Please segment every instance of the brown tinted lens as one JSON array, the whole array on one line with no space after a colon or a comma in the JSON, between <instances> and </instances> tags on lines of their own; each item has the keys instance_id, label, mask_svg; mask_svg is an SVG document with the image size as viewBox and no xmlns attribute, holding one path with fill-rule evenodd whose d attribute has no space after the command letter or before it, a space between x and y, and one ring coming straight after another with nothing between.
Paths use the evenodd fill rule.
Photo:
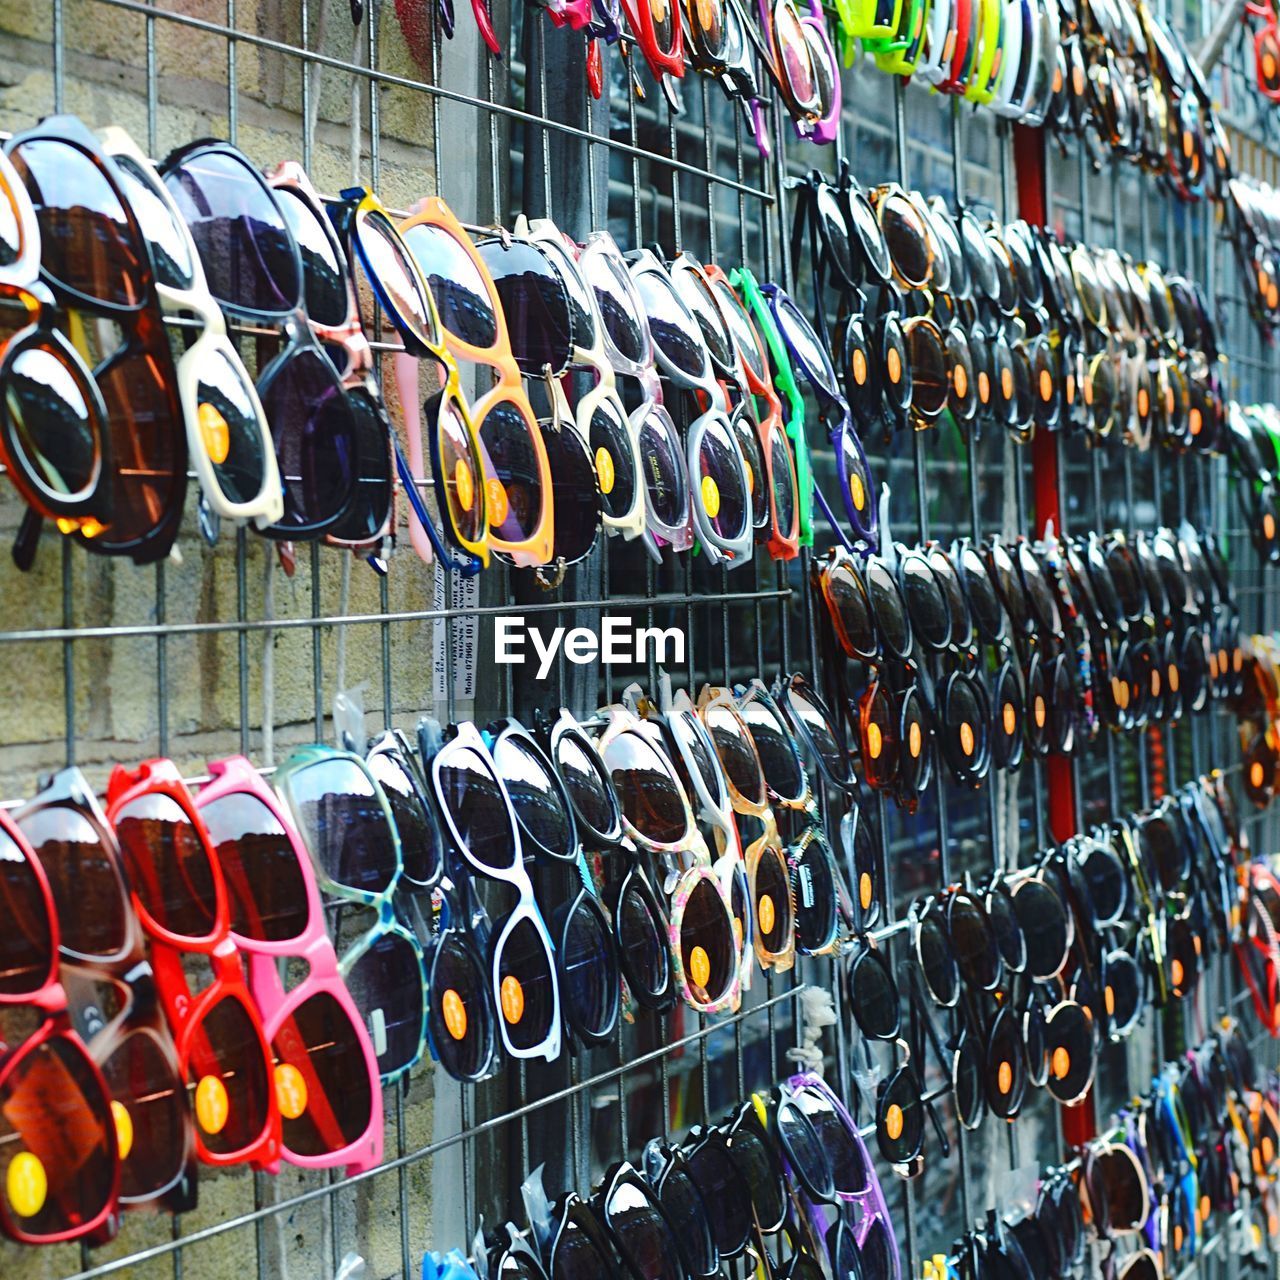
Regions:
<instances>
[{"instance_id":1,"label":"brown tinted lens","mask_svg":"<svg viewBox=\"0 0 1280 1280\"><path fill-rule=\"evenodd\" d=\"M31 196L40 228L42 270L66 287L101 302L119 306L137 306L142 300L142 281L149 272L143 244L133 232L122 202L111 182L89 155L70 143L57 139L35 139L23 142L11 157Z\"/></svg>"},{"instance_id":2,"label":"brown tinted lens","mask_svg":"<svg viewBox=\"0 0 1280 1280\"><path fill-rule=\"evenodd\" d=\"M133 1136L129 1150L122 1160L121 1197L136 1201L153 1198L174 1184L184 1170L189 1147L190 1122L186 1089L177 1076L171 1046L166 1050L153 1032L147 1029L131 1030L101 1068L112 1099L127 1111Z\"/></svg>"},{"instance_id":3,"label":"brown tinted lens","mask_svg":"<svg viewBox=\"0 0 1280 1280\"><path fill-rule=\"evenodd\" d=\"M115 823L126 871L132 888L156 923L170 932L187 938L202 939L214 932L216 903L215 873L208 849L182 807L168 795L148 794L131 801L116 814Z\"/></svg>"},{"instance_id":4,"label":"brown tinted lens","mask_svg":"<svg viewBox=\"0 0 1280 1280\"><path fill-rule=\"evenodd\" d=\"M823 580L824 594L837 627L837 631L844 647L850 656L866 658L876 654L876 639L865 589L852 568L845 564L837 563L825 574Z\"/></svg>"},{"instance_id":5,"label":"brown tinted lens","mask_svg":"<svg viewBox=\"0 0 1280 1280\"><path fill-rule=\"evenodd\" d=\"M873 787L884 788L892 784L898 773L898 727L890 700L882 686L874 684L864 697L860 709L861 746L864 766L868 781Z\"/></svg>"},{"instance_id":6,"label":"brown tinted lens","mask_svg":"<svg viewBox=\"0 0 1280 1280\"><path fill-rule=\"evenodd\" d=\"M239 999L227 996L213 1005L194 1029L188 1060L188 1077L195 1089L197 1122L207 1149L224 1156L247 1148L261 1136L268 1123L270 1082L267 1066L267 1054L259 1025Z\"/></svg>"},{"instance_id":7,"label":"brown tinted lens","mask_svg":"<svg viewBox=\"0 0 1280 1280\"><path fill-rule=\"evenodd\" d=\"M72 1231L94 1219L109 1203L116 1183L117 1159L110 1109L100 1079L79 1042L57 1036L24 1053L20 1052L0 1087L0 1185L8 1193L0 1202L0 1210L16 1230L34 1238Z\"/></svg>"},{"instance_id":8,"label":"brown tinted lens","mask_svg":"<svg viewBox=\"0 0 1280 1280\"><path fill-rule=\"evenodd\" d=\"M256 941L270 942L285 941L299 937L306 928L309 916L305 884L299 864L299 856L278 819L259 798L245 793L230 793L201 806L201 814L207 826L230 897L233 930L241 936Z\"/></svg>"},{"instance_id":9,"label":"brown tinted lens","mask_svg":"<svg viewBox=\"0 0 1280 1280\"><path fill-rule=\"evenodd\" d=\"M118 955L125 945L128 905L113 852L105 849L94 825L73 807L57 805L20 814L18 822L50 880L59 921L63 948L82 957L104 959Z\"/></svg>"},{"instance_id":10,"label":"brown tinted lens","mask_svg":"<svg viewBox=\"0 0 1280 1280\"><path fill-rule=\"evenodd\" d=\"M362 1137L372 1117L373 1095L369 1069L348 1010L327 992L321 992L303 1001L279 1027L271 1043L277 1062L275 1073L277 1092L281 1104L283 1144L297 1155L319 1155L345 1147Z\"/></svg>"},{"instance_id":11,"label":"brown tinted lens","mask_svg":"<svg viewBox=\"0 0 1280 1280\"><path fill-rule=\"evenodd\" d=\"M540 521L545 500L532 426L525 413L512 402L504 401L491 406L479 427L479 436L485 457L483 473L486 479L489 523L495 534L505 542L519 542L530 537Z\"/></svg>"},{"instance_id":12,"label":"brown tinted lens","mask_svg":"<svg viewBox=\"0 0 1280 1280\"><path fill-rule=\"evenodd\" d=\"M6 831L0 828L0 917L4 922L0 935L0 997L21 997L35 994L50 978L54 960L52 929L47 902L33 867L26 854Z\"/></svg>"},{"instance_id":13,"label":"brown tinted lens","mask_svg":"<svg viewBox=\"0 0 1280 1280\"><path fill-rule=\"evenodd\" d=\"M939 329L930 322L925 321L912 324L908 330L908 344L912 378L912 408L927 421L933 421L946 406L949 389L947 363Z\"/></svg>"}]
</instances>

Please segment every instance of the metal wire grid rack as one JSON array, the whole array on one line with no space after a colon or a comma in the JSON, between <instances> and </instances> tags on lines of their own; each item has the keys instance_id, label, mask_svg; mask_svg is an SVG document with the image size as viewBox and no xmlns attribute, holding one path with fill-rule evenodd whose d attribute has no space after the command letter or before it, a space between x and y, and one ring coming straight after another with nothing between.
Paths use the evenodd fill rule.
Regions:
<instances>
[{"instance_id":1,"label":"metal wire grid rack","mask_svg":"<svg viewBox=\"0 0 1280 1280\"><path fill-rule=\"evenodd\" d=\"M349 55L332 52L333 6L299 0L271 18L241 0L190 6L144 0L51 0L49 20L21 49L49 59L48 97L22 103L25 115L83 107L84 35L96 22L132 24L131 74L143 81L145 141L155 155L168 125L164 52L176 37L215 53L225 70L225 109L213 125L268 163L256 98L244 86L267 71L298 81L295 146L305 165L334 166L321 74L350 92L349 165L377 190L391 174L439 187L473 225L525 211L553 215L570 234L608 224L622 243L690 247L710 260L745 260L763 277L807 288L788 252L787 177L849 156L864 182L894 178L1014 215L1010 137L988 117L947 107L870 70L847 75L845 129L828 157L787 144L784 123L774 117L775 158L765 162L747 147L740 122L702 79L686 83L684 115L629 92L627 67L612 53L610 100L591 107L582 93L580 44L518 11L494 16L514 34L509 71L483 59L474 38L443 46L428 6L395 6L427 29L427 65L393 68L384 43L396 37L391 5L373 0ZM435 578L402 548L385 578L313 548L296 578L282 581L265 546L240 534L214 553L185 533L185 566L101 567L64 542L60 562L46 547L36 591L6 568L7 598L34 601L18 627L0 632L15 690L46 674L57 688L65 729L60 739L7 723L0 754L12 795L30 785L31 760L86 764L161 751L198 770L206 755L237 746L266 766L293 740L327 737L331 693L366 679L369 716L404 724L421 712L480 719L561 703L586 714L636 674L558 666L544 686L485 661L488 620L510 609L576 623L615 612L684 625L691 641L682 673L690 686L815 665L806 558L786 569L762 560L730 577L688 563L655 569L631 548L611 545L549 597L503 571L485 575L477 590ZM475 1090L426 1071L388 1100L393 1156L360 1180L299 1174L205 1178L205 1206L183 1220L131 1219L114 1245L98 1251L0 1249L0 1273L26 1276L331 1274L348 1247L365 1255L373 1275L414 1275L422 1248L465 1244L477 1224L518 1216L520 1179L543 1164L548 1190L587 1185L603 1166L659 1132L678 1131L778 1077L797 1036L796 997L808 981L841 993L836 967L809 959L784 981L765 976L736 1017L624 1026L613 1049L539 1068L516 1068ZM1018 777L963 796L941 778L914 817L878 805L890 919L882 943L901 945L901 907L919 891L1002 859L1012 867L1048 840L1043 768L1032 760ZM1204 210L1175 210L1131 172L1086 173L1082 155L1052 158L1052 217L1067 230L1187 269L1217 286L1242 393L1276 395L1278 374L1232 301L1231 268ZM1060 442L1067 527L1136 527L1186 518L1229 535L1248 626L1274 627L1277 611L1227 495L1222 465L1157 456L1105 458ZM995 434L970 442L943 428L898 440L872 463L892 482L891 523L904 539L1027 531L1030 452ZM957 1155L932 1159L914 1184L881 1171L898 1219L907 1275L995 1200L999 1171L1064 1151L1058 1112L1042 1104L1002 1133L994 1120L972 1135L948 1125ZM1141 741L1105 737L1080 755L1073 770L1079 810L1088 819L1126 810L1235 753L1231 723L1218 716ZM1097 1091L1100 1115L1145 1083L1168 1045L1193 1038L1215 1010L1239 1007L1242 995L1225 970L1206 983L1197 1008L1176 1011L1111 1055ZM192 712L186 686L211 658L223 662L212 724ZM405 104L437 149L405 157L383 114ZM103 716L99 684L106 671L144 714ZM1234 1259L1209 1251L1201 1271L1234 1276ZM1255 844L1272 847L1275 823L1254 815ZM837 1036L836 1065L844 1087L847 1047Z\"/></svg>"}]
</instances>

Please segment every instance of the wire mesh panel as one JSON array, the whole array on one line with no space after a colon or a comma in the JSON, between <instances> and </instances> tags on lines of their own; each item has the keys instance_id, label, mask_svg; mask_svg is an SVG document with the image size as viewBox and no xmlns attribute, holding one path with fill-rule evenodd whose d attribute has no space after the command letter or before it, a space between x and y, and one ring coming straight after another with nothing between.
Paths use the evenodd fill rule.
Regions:
<instances>
[{"instance_id":1,"label":"wire mesh panel","mask_svg":"<svg viewBox=\"0 0 1280 1280\"><path fill-rule=\"evenodd\" d=\"M446 40L436 4L367 0L359 23L343 0L53 0L0 8L0 126L15 132L55 110L128 127L153 158L203 134L229 138L262 167L297 158L324 194L364 182L401 214L426 194L442 194L470 229L545 215L576 241L603 227L619 242L751 269L809 302L815 283L791 247L792 181L848 161L864 184L893 180L1008 219L1016 216L1012 134L1004 124L861 65L845 73L843 129L829 150L797 142L779 110L769 110L772 154L759 153L736 110L705 77L686 77L678 113L646 79L635 52L606 51L604 96L588 95L585 42L529 8L492 7L507 57L491 60L466 13ZM660 659L619 667L554 659L546 673L493 661L495 618L517 614L542 628L601 627L606 616L682 633L687 644L661 662L690 691L818 665L809 553L783 565L763 555L732 573L691 555L655 565L638 544L609 539L551 590L503 568L466 581L418 561L403 537L384 566L309 544L290 560L242 529L202 540L193 497L175 556L150 569L97 557L47 535L30 574L2 566L0 777L11 801L30 794L36 772L76 762L100 789L111 762L168 754L194 779L211 759L239 750L269 769L299 743L334 740L334 696L358 690L368 724L411 728L421 714L480 723L565 706L581 717L618 698L631 680L655 689ZM364 1256L371 1276L416 1275L423 1249L467 1246L478 1226L523 1219L522 1182L539 1167L547 1190L589 1189L615 1160L638 1157L649 1138L684 1134L788 1073L803 1032L798 1008L807 985L844 995L839 964L805 957L789 975L761 974L737 1014L627 1017L612 1044L544 1063L510 1063L494 1081L462 1087L428 1065L387 1095L387 1160L355 1178L285 1167L278 1176L202 1170L199 1208L177 1219L131 1215L110 1245L27 1250L0 1244L0 1274L19 1276L332 1276L348 1251ZM1034 757L1018 773L963 792L940 774L913 814L876 800L889 920L876 939L895 962L906 954L905 910L914 899L964 876L1026 865L1050 840L1046 765ZM1280 398L1275 357L1252 334L1210 209L1174 205L1132 169L1094 170L1073 150L1049 156L1051 219L1056 229L1203 277L1220 300L1237 393ZM968 437L950 426L899 434L871 453L876 475L889 482L888 525L902 542L1035 533L1032 450L995 431ZM1277 614L1216 460L1095 450L1072 438L1058 444L1064 531L1152 528L1185 520L1226 537L1248 629L1273 628ZM1003 1197L1012 1170L1067 1159L1058 1110L1039 1100L1011 1127L989 1118L975 1133L957 1127L937 1064L924 1081L940 1105L952 1156L930 1140L923 1173L908 1183L882 1167L909 1275ZM1138 809L1236 754L1231 723L1220 712L1130 739L1104 734L1074 761L1076 810L1085 825ZM1189 1007L1175 1007L1105 1055L1094 1104L1100 1117L1146 1086L1160 1061L1195 1041L1244 995L1225 964ZM394 334L365 297L384 396L399 423ZM826 1037L839 1090L854 1099L844 1027ZM360 913L329 904L330 927L343 940L359 933ZM834 482L835 454L813 441L819 482ZM15 532L23 511L6 486L0 521ZM562 871L536 868L540 889L563 898ZM1254 845L1271 849L1275 825L1257 814ZM236 340L252 365L261 335L241 327ZM1210 1275L1234 1273L1223 1249L1200 1266Z\"/></svg>"}]
</instances>

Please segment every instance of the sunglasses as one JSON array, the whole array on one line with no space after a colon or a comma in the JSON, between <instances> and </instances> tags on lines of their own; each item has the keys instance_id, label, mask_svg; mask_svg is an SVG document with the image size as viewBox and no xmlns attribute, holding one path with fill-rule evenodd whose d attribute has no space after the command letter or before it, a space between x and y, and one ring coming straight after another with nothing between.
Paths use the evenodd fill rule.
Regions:
<instances>
[{"instance_id":1,"label":"sunglasses","mask_svg":"<svg viewBox=\"0 0 1280 1280\"><path fill-rule=\"evenodd\" d=\"M5 1118L2 1166L8 1195L0 1207L0 1228L11 1238L28 1245L66 1241L110 1230L121 1184L122 1136L128 1134L128 1115L116 1121L123 1104L112 1101L101 1071L73 1026L59 978L60 932L52 887L37 857L14 819L0 815L0 889L10 926L3 949L4 982L0 984L0 1007L21 1004L40 1011L40 1025L20 1042L0 1046L0 1102ZM77 1134L75 1143L65 1141L68 1131Z\"/></svg>"},{"instance_id":2,"label":"sunglasses","mask_svg":"<svg viewBox=\"0 0 1280 1280\"><path fill-rule=\"evenodd\" d=\"M63 466L72 465L67 492L83 494L87 479L103 491L83 512L60 512L74 520L81 514L95 516L95 523L78 527L86 546L101 554L128 555L138 563L152 563L169 554L184 506L188 460L178 383L163 322L147 242L118 168L90 131L74 117L55 116L10 139L4 150L26 188L37 225L41 278L57 300L76 315L77 339L83 358L78 364L67 360L65 344L52 344L41 331L38 309L26 306L35 328L11 353L11 359L28 350L23 366L45 365L26 386L41 387L58 364L71 368L72 382L49 402L65 401L46 429L57 421L76 424L76 431L89 445L73 464L43 457L35 436L35 455L19 463L18 474L38 471L45 477L31 488L37 500ZM19 560L29 564L42 514L33 505L19 540ZM83 370L91 365L98 394L87 398ZM86 259L81 246L90 243L107 246L101 258ZM61 454L65 435L47 438ZM131 465L105 467L110 460L126 458ZM96 421L103 435L84 434ZM34 427L45 415L38 408L31 419Z\"/></svg>"},{"instance_id":3,"label":"sunglasses","mask_svg":"<svg viewBox=\"0 0 1280 1280\"><path fill-rule=\"evenodd\" d=\"M266 1170L277 1166L281 1150L280 1096L275 1086L274 1060L260 1013L249 992L239 951L231 937L230 898L209 831L175 765L169 760L151 760L132 770L116 766L107 789L107 817L115 831L128 880L133 908L151 943L151 958L160 999L172 1029L183 1074L193 1087L197 1155L208 1164L223 1165L248 1162ZM183 966L183 955L206 956L214 981L195 995Z\"/></svg>"},{"instance_id":4,"label":"sunglasses","mask_svg":"<svg viewBox=\"0 0 1280 1280\"><path fill-rule=\"evenodd\" d=\"M310 856L271 789L244 757L233 757L210 764L211 782L201 789L196 804L206 824L231 901L231 937L248 956L251 985L275 1059L274 1084L281 1105L282 1151L290 1162L306 1167L346 1166L353 1173L377 1166L382 1157L382 1104L377 1057L368 1031L347 986L325 926L323 909ZM305 958L309 971L302 983L286 994L276 966L281 957Z\"/></svg>"},{"instance_id":5,"label":"sunglasses","mask_svg":"<svg viewBox=\"0 0 1280 1280\"><path fill-rule=\"evenodd\" d=\"M373 911L377 919L343 951L340 967L363 1024L369 1029L381 1079L386 1084L404 1077L421 1057L426 1041L426 975L422 945L403 921L395 903L398 892L407 881L404 848L387 796L371 764L356 754L317 746L298 750L273 774L273 783L291 823L309 852L321 892L345 903Z\"/></svg>"}]
</instances>

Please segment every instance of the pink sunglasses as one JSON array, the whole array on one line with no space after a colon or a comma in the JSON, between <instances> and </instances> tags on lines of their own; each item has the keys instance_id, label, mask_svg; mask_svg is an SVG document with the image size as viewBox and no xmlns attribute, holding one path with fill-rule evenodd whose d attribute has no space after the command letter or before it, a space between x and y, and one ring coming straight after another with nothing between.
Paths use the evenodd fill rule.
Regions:
<instances>
[{"instance_id":1,"label":"pink sunglasses","mask_svg":"<svg viewBox=\"0 0 1280 1280\"><path fill-rule=\"evenodd\" d=\"M326 926L320 895L308 852L272 790L244 756L235 756L210 764L211 782L201 790L196 801L212 838L231 900L233 941L249 956L250 982L276 1062L274 1083L282 1121L283 1155L292 1164L313 1169L345 1165L349 1175L376 1167L383 1157L383 1117L381 1087L374 1048L348 989ZM305 960L309 975L287 993L276 964L285 957Z\"/></svg>"}]
</instances>

